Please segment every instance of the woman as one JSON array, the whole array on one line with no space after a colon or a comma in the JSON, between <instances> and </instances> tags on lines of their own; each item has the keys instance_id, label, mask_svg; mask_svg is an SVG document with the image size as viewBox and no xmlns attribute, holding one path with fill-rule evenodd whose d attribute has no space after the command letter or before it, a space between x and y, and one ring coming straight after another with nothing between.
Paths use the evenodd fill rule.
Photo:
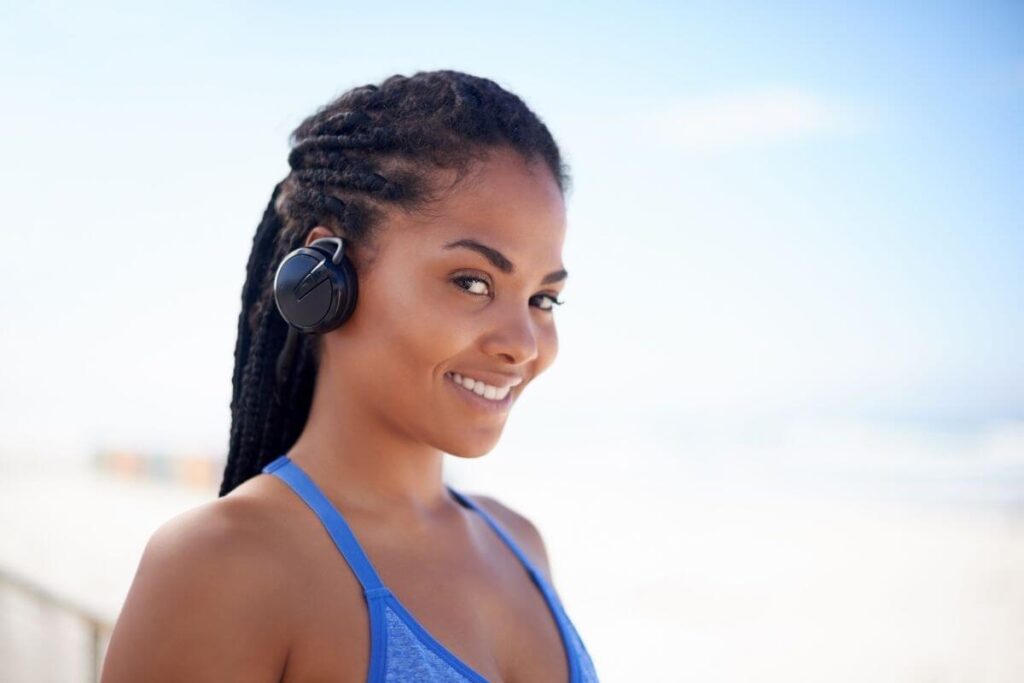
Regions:
<instances>
[{"instance_id":1,"label":"woman","mask_svg":"<svg viewBox=\"0 0 1024 683\"><path fill-rule=\"evenodd\" d=\"M494 448L517 396L554 361L558 344L553 310L566 280L561 254L565 231L566 167L546 126L518 98L489 80L454 71L435 71L391 78L347 92L304 121L293 133L289 175L278 185L255 236L243 292L236 349L230 447L219 498L165 522L149 541L107 649L102 682L171 681L319 682L366 681L596 682L592 661L554 591L544 541L531 521L491 497L459 493L442 481L443 454L474 459Z\"/></svg>"}]
</instances>

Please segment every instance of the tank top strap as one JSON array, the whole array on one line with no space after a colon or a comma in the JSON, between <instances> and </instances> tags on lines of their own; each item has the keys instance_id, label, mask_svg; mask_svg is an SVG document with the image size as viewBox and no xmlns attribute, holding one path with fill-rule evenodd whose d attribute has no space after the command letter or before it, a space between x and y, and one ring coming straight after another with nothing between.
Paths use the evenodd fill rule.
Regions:
<instances>
[{"instance_id":1,"label":"tank top strap","mask_svg":"<svg viewBox=\"0 0 1024 683\"><path fill-rule=\"evenodd\" d=\"M344 518L308 475L295 463L286 454L282 454L262 468L262 472L278 477L294 490L317 515L362 586L367 599L386 595L391 592L385 587Z\"/></svg>"},{"instance_id":2,"label":"tank top strap","mask_svg":"<svg viewBox=\"0 0 1024 683\"><path fill-rule=\"evenodd\" d=\"M530 574L542 585L546 583L543 575L519 547L508 532L490 513L467 496L457 491L449 485L446 485L450 493L464 506L474 510L483 517L489 525L518 558Z\"/></svg>"}]
</instances>

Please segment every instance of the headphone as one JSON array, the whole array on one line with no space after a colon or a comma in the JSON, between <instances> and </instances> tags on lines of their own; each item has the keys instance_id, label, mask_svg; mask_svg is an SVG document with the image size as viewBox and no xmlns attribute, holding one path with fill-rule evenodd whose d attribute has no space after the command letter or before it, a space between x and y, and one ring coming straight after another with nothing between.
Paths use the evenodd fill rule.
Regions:
<instances>
[{"instance_id":1,"label":"headphone","mask_svg":"<svg viewBox=\"0 0 1024 683\"><path fill-rule=\"evenodd\" d=\"M305 334L319 334L335 329L348 319L354 309L358 293L358 283L354 267L350 260L344 253L345 242L339 237L325 237L291 251L278 266L274 279L274 297L278 311L289 325Z\"/></svg>"},{"instance_id":2,"label":"headphone","mask_svg":"<svg viewBox=\"0 0 1024 683\"><path fill-rule=\"evenodd\" d=\"M358 295L358 281L353 264L345 254L345 243L342 238L333 236L317 239L309 245L296 248L284 258L276 270L273 285L275 304L281 316L289 325L288 338L277 362L277 381L280 386L286 379L299 333L311 335L325 333L342 325L352 315Z\"/></svg>"}]
</instances>

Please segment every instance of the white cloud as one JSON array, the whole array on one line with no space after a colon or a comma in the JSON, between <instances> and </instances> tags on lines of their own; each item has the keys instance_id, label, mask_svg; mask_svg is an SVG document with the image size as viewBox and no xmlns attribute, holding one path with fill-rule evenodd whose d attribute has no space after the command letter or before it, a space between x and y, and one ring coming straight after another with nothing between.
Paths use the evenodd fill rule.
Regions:
<instances>
[{"instance_id":1,"label":"white cloud","mask_svg":"<svg viewBox=\"0 0 1024 683\"><path fill-rule=\"evenodd\" d=\"M791 140L819 133L846 129L851 119L843 109L816 95L798 88L773 86L721 93L673 101L655 109L649 116L651 127L659 137L670 143L690 148L711 149L757 145Z\"/></svg>"}]
</instances>

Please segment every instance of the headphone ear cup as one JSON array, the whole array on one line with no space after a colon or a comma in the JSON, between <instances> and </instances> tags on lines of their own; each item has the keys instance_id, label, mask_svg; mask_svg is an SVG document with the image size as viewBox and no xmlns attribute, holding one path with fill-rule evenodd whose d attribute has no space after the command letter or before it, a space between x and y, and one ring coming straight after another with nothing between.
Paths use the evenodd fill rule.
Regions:
<instances>
[{"instance_id":1,"label":"headphone ear cup","mask_svg":"<svg viewBox=\"0 0 1024 683\"><path fill-rule=\"evenodd\" d=\"M323 238L307 246L299 247L288 254L279 265L274 278L274 296L276 306L281 316L293 327L306 334L320 334L339 327L352 315L358 296L358 279L353 265L344 252L344 244L342 238ZM334 263L334 256L339 250L342 254L339 263Z\"/></svg>"}]
</instances>

